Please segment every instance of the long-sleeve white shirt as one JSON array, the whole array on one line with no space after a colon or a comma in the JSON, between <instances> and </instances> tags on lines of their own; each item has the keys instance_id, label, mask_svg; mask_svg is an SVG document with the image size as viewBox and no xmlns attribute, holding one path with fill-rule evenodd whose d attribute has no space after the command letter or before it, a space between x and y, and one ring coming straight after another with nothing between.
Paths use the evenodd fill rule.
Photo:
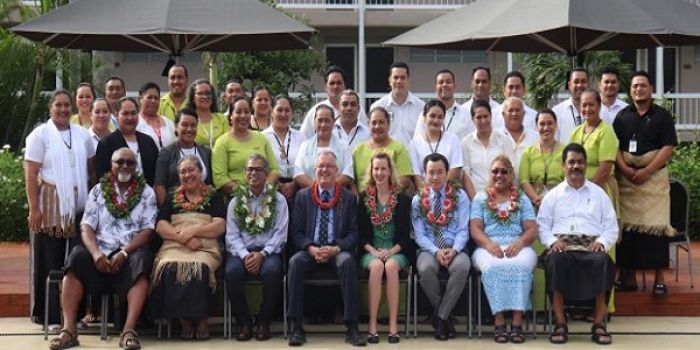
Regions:
<instances>
[{"instance_id":1,"label":"long-sleeve white shirt","mask_svg":"<svg viewBox=\"0 0 700 350\"><path fill-rule=\"evenodd\" d=\"M238 199L234 197L229 204L227 212L225 242L227 251L243 259L250 253L250 249L256 248L260 248L269 254L277 254L281 252L284 247L287 240L287 231L289 220L288 209L286 199L280 193L275 193L276 199L276 204L274 221L271 228L261 234L253 236L246 232L240 229L233 214L233 209ZM248 201L252 211L256 213L263 209L264 203L260 203L264 193L257 197L249 192Z\"/></svg>"}]
</instances>

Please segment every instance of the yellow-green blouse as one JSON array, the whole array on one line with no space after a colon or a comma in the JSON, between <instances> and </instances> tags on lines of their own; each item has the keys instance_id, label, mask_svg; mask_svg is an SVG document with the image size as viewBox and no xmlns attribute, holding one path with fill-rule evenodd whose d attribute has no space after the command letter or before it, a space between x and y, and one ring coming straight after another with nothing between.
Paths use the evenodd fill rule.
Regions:
<instances>
[{"instance_id":1,"label":"yellow-green blouse","mask_svg":"<svg viewBox=\"0 0 700 350\"><path fill-rule=\"evenodd\" d=\"M220 136L228 132L230 128L228 121L222 113L211 113L211 120L205 123L199 119L195 141L196 143L202 145L212 148Z\"/></svg>"},{"instance_id":2,"label":"yellow-green blouse","mask_svg":"<svg viewBox=\"0 0 700 350\"><path fill-rule=\"evenodd\" d=\"M371 148L369 141L364 142L358 145L352 153L354 172L354 177L358 188L360 192L365 189L365 185L368 179L367 174L371 157L375 154L381 152L387 153L391 158L394 165L394 172L397 177L402 176L412 176L412 164L406 147L399 141L393 140L385 147Z\"/></svg>"},{"instance_id":3,"label":"yellow-green blouse","mask_svg":"<svg viewBox=\"0 0 700 350\"><path fill-rule=\"evenodd\" d=\"M541 191L543 184L550 188L558 184L565 179L561 159L564 145L560 144L550 153L542 153L540 147L539 142L526 148L522 153L520 162L518 175L521 183L529 183L534 185L537 191ZM546 174L546 184L544 184Z\"/></svg>"},{"instance_id":4,"label":"yellow-green blouse","mask_svg":"<svg viewBox=\"0 0 700 350\"><path fill-rule=\"evenodd\" d=\"M214 185L218 189L230 181L241 183L245 182L245 167L248 157L256 153L265 157L271 171L278 174L279 170L277 162L271 146L269 142L265 136L258 132L251 131L249 139L245 142L241 142L233 138L231 134L227 133L218 138L212 152L212 168Z\"/></svg>"}]
</instances>

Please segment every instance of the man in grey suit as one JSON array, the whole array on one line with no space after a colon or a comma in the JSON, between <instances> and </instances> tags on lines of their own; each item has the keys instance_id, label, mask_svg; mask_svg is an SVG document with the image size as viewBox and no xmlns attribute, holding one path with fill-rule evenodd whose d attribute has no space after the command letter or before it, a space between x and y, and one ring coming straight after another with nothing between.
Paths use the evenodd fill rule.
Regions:
<instances>
[{"instance_id":1,"label":"man in grey suit","mask_svg":"<svg viewBox=\"0 0 700 350\"><path fill-rule=\"evenodd\" d=\"M289 339L289 346L299 346L305 343L306 339L302 325L303 314L304 280L309 272L318 269L334 269L338 275L344 303L344 318L347 329L345 341L355 346L366 346L366 340L358 329L358 310L357 265L355 254L358 242L356 196L336 183L336 177L338 170L335 154L329 150L319 152L316 163L316 180L311 186L301 190L296 195L294 212L290 239L297 251L290 260L288 273L289 293L289 310L288 315L292 324L292 333Z\"/></svg>"}]
</instances>

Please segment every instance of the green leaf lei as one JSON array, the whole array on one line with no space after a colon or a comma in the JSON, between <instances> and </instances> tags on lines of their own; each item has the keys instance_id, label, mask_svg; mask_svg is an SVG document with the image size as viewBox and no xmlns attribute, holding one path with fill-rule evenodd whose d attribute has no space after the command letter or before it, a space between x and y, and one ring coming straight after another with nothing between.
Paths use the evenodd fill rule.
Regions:
<instances>
[{"instance_id":1,"label":"green leaf lei","mask_svg":"<svg viewBox=\"0 0 700 350\"><path fill-rule=\"evenodd\" d=\"M119 203L118 199L118 195L114 185L116 178L111 172L107 172L100 180L103 199L105 200L105 205L112 216L118 219L128 217L133 208L140 202L142 193L146 183L145 179L142 174L136 173L130 182L127 192L128 195L126 203Z\"/></svg>"},{"instance_id":2,"label":"green leaf lei","mask_svg":"<svg viewBox=\"0 0 700 350\"><path fill-rule=\"evenodd\" d=\"M235 191L234 196L236 203L233 209L234 217L239 229L253 236L259 235L270 229L274 221L276 211L277 199L276 195L277 191L277 185L266 184L261 200L263 203L263 208L254 216L250 211L250 207L248 200L249 187L245 185L239 185Z\"/></svg>"}]
</instances>

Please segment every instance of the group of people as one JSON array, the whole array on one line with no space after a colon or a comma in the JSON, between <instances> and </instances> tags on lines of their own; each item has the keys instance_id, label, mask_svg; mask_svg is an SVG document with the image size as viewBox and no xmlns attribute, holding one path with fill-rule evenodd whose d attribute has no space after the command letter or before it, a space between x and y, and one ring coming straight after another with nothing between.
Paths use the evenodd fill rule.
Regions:
<instances>
[{"instance_id":1,"label":"group of people","mask_svg":"<svg viewBox=\"0 0 700 350\"><path fill-rule=\"evenodd\" d=\"M384 278L389 315L388 343L398 343L399 273L414 266L431 307L435 339L446 340L456 336L451 316L472 269L480 274L494 319L494 341L523 343L523 313L530 309L532 282L551 296L556 324L549 341L562 344L569 339L563 307L567 301L594 301L592 339L601 345L613 342L602 321L613 304L615 245L621 288L635 287L635 269L657 269L654 293L664 295L663 271L668 261L667 237L674 233L669 223L668 175L665 166L677 142L672 117L651 101L652 81L646 72L636 72L632 78L629 107L618 100L619 76L613 68L602 73L601 92L588 88L588 72L576 68L569 76L570 100L538 113L524 104L525 77L516 70L505 75L503 105L490 100L490 69L478 66L472 73L472 97L463 106L455 102L456 76L449 70L440 70L435 77L436 98L423 102L410 92L410 70L405 63L393 63L389 71L390 93L373 104L366 115L356 92L345 89L345 72L333 65L324 74L327 99L310 108L298 131L290 126L294 113L293 100L283 95L273 97L266 87L255 87L249 100L239 81L228 82L223 96L226 113L220 113L213 85L204 79L189 83L188 71L181 64L169 68L167 93L161 97L158 84L144 83L137 99L126 97L124 81L117 77L107 79L104 99L97 97L91 84L79 84L74 97L78 114L71 116L73 100L66 91L55 91L49 103L50 120L36 128L27 138L25 168L32 254L32 320L43 319L44 282L51 269L65 267L61 298L63 328L50 345L51 350L78 346L78 316L83 298L114 290L126 296L127 315L119 342L123 349L140 349L136 325L146 304L154 318L178 318L183 339L209 339L208 318L216 283L216 271L222 268L238 329L237 340L268 340L286 266L291 346L304 345L304 281L312 270L330 270L337 275L341 289L347 343L358 346L379 342L377 319ZM366 335L359 331L358 269L368 270L369 322ZM250 277L262 280L262 302L255 318L250 315L244 285ZM532 277L539 255L544 258L545 278ZM509 332L504 317L506 311L513 311ZM49 310L53 322L58 321L59 310ZM439 279L446 274L448 279L444 289Z\"/></svg>"}]
</instances>

